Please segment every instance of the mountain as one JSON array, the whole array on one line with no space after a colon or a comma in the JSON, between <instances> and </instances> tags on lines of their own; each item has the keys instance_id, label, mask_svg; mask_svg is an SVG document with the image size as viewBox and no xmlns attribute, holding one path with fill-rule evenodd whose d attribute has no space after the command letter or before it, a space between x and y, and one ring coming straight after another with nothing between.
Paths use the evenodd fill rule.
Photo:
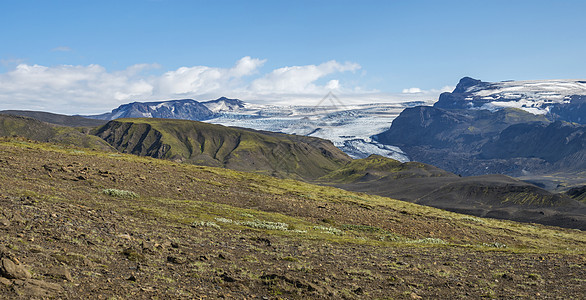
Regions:
<instances>
[{"instance_id":1,"label":"mountain","mask_svg":"<svg viewBox=\"0 0 586 300\"><path fill-rule=\"evenodd\" d=\"M575 200L581 200L579 190L570 196L578 199L574 200L564 194L552 193L526 182L503 175L489 175L466 177L461 177L433 166L416 162L403 163L384 157L374 155L365 159L354 160L345 166L319 179L325 184L332 185L348 190L383 196L470 215L544 224L586 230L586 205Z\"/></svg>"},{"instance_id":2,"label":"mountain","mask_svg":"<svg viewBox=\"0 0 586 300\"><path fill-rule=\"evenodd\" d=\"M286 106L264 105L247 103L240 100L223 97L219 99L201 102L189 99L152 102L138 102L122 105L111 112L99 115L87 116L89 118L104 120L112 120L120 118L157 118L193 120L228 126L316 137L330 140L339 148L354 158L365 158L372 154L382 155L403 161L409 161L408 157L399 148L379 143L370 138L373 134L382 132L390 127L389 121L396 117L404 108L424 104L426 102L410 102L387 104L372 104L347 106L342 103L324 101L318 105L312 106L292 105Z\"/></svg>"},{"instance_id":3,"label":"mountain","mask_svg":"<svg viewBox=\"0 0 586 300\"><path fill-rule=\"evenodd\" d=\"M545 186L556 188L566 186L564 182L571 178L586 165L584 134L585 124L570 123L578 118L566 111L571 110L579 111L582 106L581 95L586 93L586 82L575 80L526 81L489 83L467 77L462 79L452 93L443 93L433 107L423 106L405 109L393 122L389 130L375 136L374 139L381 143L398 147L413 160L431 164L454 173L464 175L504 174L514 176L522 176L531 181L532 177L555 173L560 177L558 183L543 181L543 177L538 180ZM586 182L586 177L582 177L582 181Z\"/></svg>"},{"instance_id":4,"label":"mountain","mask_svg":"<svg viewBox=\"0 0 586 300\"><path fill-rule=\"evenodd\" d=\"M562 121L557 121L550 124L536 123L525 123L513 125L508 127L499 133L499 135L482 146L480 154L482 158L501 158L505 159L515 157L534 157L563 168L567 170L582 170L586 169L586 160L583 159L586 152L586 126Z\"/></svg>"},{"instance_id":5,"label":"mountain","mask_svg":"<svg viewBox=\"0 0 586 300\"><path fill-rule=\"evenodd\" d=\"M202 104L208 108L211 111L215 113L219 113L232 112L240 110L245 108L245 102L238 99L231 99L224 97L219 98L219 99L202 102Z\"/></svg>"},{"instance_id":6,"label":"mountain","mask_svg":"<svg viewBox=\"0 0 586 300\"><path fill-rule=\"evenodd\" d=\"M464 77L459 82L456 88L453 92L442 93L433 107L447 109L484 109L493 111L508 107L515 107L534 114L544 114L553 119L574 122L586 123L585 115L586 111L586 80L545 80L523 81L508 81L492 83L478 80L468 77Z\"/></svg>"},{"instance_id":7,"label":"mountain","mask_svg":"<svg viewBox=\"0 0 586 300\"><path fill-rule=\"evenodd\" d=\"M39 111L10 110L0 111L0 114L4 114L20 116L28 117L32 118L48 123L61 126L74 127L93 127L102 125L106 123L105 121L86 118L79 116L70 116Z\"/></svg>"},{"instance_id":8,"label":"mountain","mask_svg":"<svg viewBox=\"0 0 586 300\"><path fill-rule=\"evenodd\" d=\"M176 119L199 120L203 120L211 118L214 114L207 106L195 100L187 99L182 100L173 100L153 102L135 102L122 105L108 113L98 115L86 116L89 118L104 120L112 120L120 118L163 118Z\"/></svg>"},{"instance_id":9,"label":"mountain","mask_svg":"<svg viewBox=\"0 0 586 300\"><path fill-rule=\"evenodd\" d=\"M335 147L328 141L316 138L250 130L186 120L152 119L120 119L112 121L101 127L94 130L93 134L105 140L121 152L157 158L162 158L202 165L219 166L237 170L261 172L278 176L310 179L320 177L348 162L352 159Z\"/></svg>"},{"instance_id":10,"label":"mountain","mask_svg":"<svg viewBox=\"0 0 586 300\"><path fill-rule=\"evenodd\" d=\"M0 137L10 137L17 136L40 142L48 142L75 146L92 149L109 151L113 150L111 146L101 139L87 134L87 130L61 126L57 126L28 117L4 114L0 113ZM47 114L40 114L43 116L51 116Z\"/></svg>"},{"instance_id":11,"label":"mountain","mask_svg":"<svg viewBox=\"0 0 586 300\"><path fill-rule=\"evenodd\" d=\"M584 293L586 235L579 231L546 226L472 217L405 202L296 181L224 169L183 164L132 155L95 151L80 152L78 148L8 139L0 141L0 280L0 299L113 299L126 298L149 299L233 298L242 299L414 299L495 298L582 298Z\"/></svg>"}]
</instances>

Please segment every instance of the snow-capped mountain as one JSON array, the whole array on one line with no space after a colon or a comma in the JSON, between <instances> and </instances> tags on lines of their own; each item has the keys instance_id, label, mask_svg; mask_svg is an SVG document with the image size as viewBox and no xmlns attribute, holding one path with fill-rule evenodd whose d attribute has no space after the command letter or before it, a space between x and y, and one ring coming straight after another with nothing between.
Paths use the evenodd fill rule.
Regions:
<instances>
[{"instance_id":1,"label":"snow-capped mountain","mask_svg":"<svg viewBox=\"0 0 586 300\"><path fill-rule=\"evenodd\" d=\"M543 80L521 81L485 82L468 77L461 79L454 91L450 93L443 93L434 107L440 108L461 109L484 109L493 111L508 107L518 108L534 114L541 114L545 115L555 113L565 106L581 104L586 100L586 80Z\"/></svg>"},{"instance_id":2,"label":"snow-capped mountain","mask_svg":"<svg viewBox=\"0 0 586 300\"><path fill-rule=\"evenodd\" d=\"M410 159L431 164L454 173L464 175L505 174L513 176L539 176L550 173L563 174L586 168L586 81L574 80L510 81L491 83L466 77L462 79L452 93L443 93L433 106L422 106L404 109L394 120L390 129L373 137L380 143L400 147ZM545 185L556 187L551 181Z\"/></svg>"},{"instance_id":3,"label":"snow-capped mountain","mask_svg":"<svg viewBox=\"0 0 586 300\"><path fill-rule=\"evenodd\" d=\"M224 97L218 99L202 102L190 99L174 100L169 100L153 102L135 102L122 105L109 113L105 113L100 115L86 116L93 119L110 120L121 118L159 118L182 119L195 120L199 121L208 119L213 117L220 113L237 111L244 108L244 102L237 99L231 99Z\"/></svg>"},{"instance_id":4,"label":"snow-capped mountain","mask_svg":"<svg viewBox=\"0 0 586 300\"><path fill-rule=\"evenodd\" d=\"M245 103L243 101L236 99L231 99L224 97L219 98L219 99L202 102L201 103L214 113L219 113L237 111L244 108Z\"/></svg>"},{"instance_id":5,"label":"snow-capped mountain","mask_svg":"<svg viewBox=\"0 0 586 300\"><path fill-rule=\"evenodd\" d=\"M162 118L177 119L200 120L208 119L214 116L214 113L203 104L197 101L189 99L185 99L183 100L173 100L153 102L135 102L122 105L108 113L105 113L100 115L86 116L93 119L110 120L121 118Z\"/></svg>"}]
</instances>

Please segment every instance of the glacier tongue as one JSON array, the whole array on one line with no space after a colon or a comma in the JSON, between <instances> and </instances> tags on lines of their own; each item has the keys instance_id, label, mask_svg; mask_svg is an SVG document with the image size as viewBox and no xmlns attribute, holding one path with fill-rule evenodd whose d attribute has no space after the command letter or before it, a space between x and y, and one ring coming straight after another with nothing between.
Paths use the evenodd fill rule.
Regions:
<instances>
[{"instance_id":1,"label":"glacier tongue","mask_svg":"<svg viewBox=\"0 0 586 300\"><path fill-rule=\"evenodd\" d=\"M218 114L217 117L204 121L210 123L284 133L317 137L330 140L339 148L354 158L364 158L374 154L389 157L404 162L409 161L407 155L397 147L385 145L372 140L371 137L390 128L392 120L405 108L420 105L428 105L432 103L420 102L402 102L404 103L381 104L368 104L339 107L333 106L283 106L246 104L237 109Z\"/></svg>"},{"instance_id":2,"label":"glacier tongue","mask_svg":"<svg viewBox=\"0 0 586 300\"><path fill-rule=\"evenodd\" d=\"M386 145L376 142L371 141L369 142L362 139L353 139L344 141L344 144L340 146L336 145L339 148L353 158L358 159L367 157L372 154L375 154L391 158L401 162L406 162L410 161L407 155L398 147Z\"/></svg>"}]
</instances>

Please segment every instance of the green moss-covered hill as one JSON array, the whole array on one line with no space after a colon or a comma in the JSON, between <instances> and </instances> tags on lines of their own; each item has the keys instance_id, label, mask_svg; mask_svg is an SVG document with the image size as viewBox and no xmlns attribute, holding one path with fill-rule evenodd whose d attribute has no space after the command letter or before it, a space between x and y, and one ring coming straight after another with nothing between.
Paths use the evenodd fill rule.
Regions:
<instances>
[{"instance_id":1,"label":"green moss-covered hill","mask_svg":"<svg viewBox=\"0 0 586 300\"><path fill-rule=\"evenodd\" d=\"M53 125L33 118L0 113L0 137L18 136L42 142L49 142L75 146L98 150L114 150L110 145L100 138L87 134L87 129L80 129Z\"/></svg>"},{"instance_id":2,"label":"green moss-covered hill","mask_svg":"<svg viewBox=\"0 0 586 300\"><path fill-rule=\"evenodd\" d=\"M260 172L281 177L313 179L317 178L337 169L352 159L328 141L315 138L249 130L186 120L152 119L118 119L94 130L93 134L105 140L121 152L166 159L201 165L220 166L237 170Z\"/></svg>"},{"instance_id":3,"label":"green moss-covered hill","mask_svg":"<svg viewBox=\"0 0 586 300\"><path fill-rule=\"evenodd\" d=\"M91 119L79 116L71 116L40 111L12 110L5 110L0 112L0 114L4 114L11 115L33 118L40 121L56 125L70 127L93 127L100 126L106 123L108 121L101 120Z\"/></svg>"},{"instance_id":4,"label":"green moss-covered hill","mask_svg":"<svg viewBox=\"0 0 586 300\"><path fill-rule=\"evenodd\" d=\"M200 166L131 155L40 143L18 138L3 138L0 143L0 298L5 299L199 299L408 299L553 298L578 299L583 296L586 273L586 236L583 231L473 217L383 197L350 192L330 187L219 168Z\"/></svg>"}]
</instances>

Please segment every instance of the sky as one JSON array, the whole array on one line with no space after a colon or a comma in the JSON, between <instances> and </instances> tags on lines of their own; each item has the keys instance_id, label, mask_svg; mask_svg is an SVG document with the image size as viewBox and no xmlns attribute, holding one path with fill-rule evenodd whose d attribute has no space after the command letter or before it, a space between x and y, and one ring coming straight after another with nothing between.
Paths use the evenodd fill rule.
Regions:
<instances>
[{"instance_id":1,"label":"sky","mask_svg":"<svg viewBox=\"0 0 586 300\"><path fill-rule=\"evenodd\" d=\"M278 1L192 1L164 0L86 1L0 0L0 109L38 110L68 114L90 114L107 112L124 103L173 99L211 100L223 96L256 103L309 105L317 102L330 91L348 103L393 102L415 100L435 100L442 91L451 91L462 77L468 76L486 81L586 78L586 1L495 0L487 1L394 0L380 1Z\"/></svg>"}]
</instances>

